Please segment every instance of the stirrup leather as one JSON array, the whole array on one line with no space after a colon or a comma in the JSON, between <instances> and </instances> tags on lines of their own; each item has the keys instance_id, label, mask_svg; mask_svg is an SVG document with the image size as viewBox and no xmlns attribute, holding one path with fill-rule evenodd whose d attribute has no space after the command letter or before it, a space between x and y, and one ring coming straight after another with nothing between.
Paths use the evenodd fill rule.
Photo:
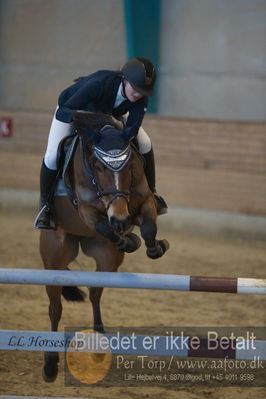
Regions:
<instances>
[{"instance_id":1,"label":"stirrup leather","mask_svg":"<svg viewBox=\"0 0 266 399\"><path fill-rule=\"evenodd\" d=\"M155 192L154 195L156 201L157 209L157 214L159 215L166 214L167 212L168 207L164 199L160 195Z\"/></svg>"},{"instance_id":2,"label":"stirrup leather","mask_svg":"<svg viewBox=\"0 0 266 399\"><path fill-rule=\"evenodd\" d=\"M44 204L40 209L37 215L34 223L34 227L38 229L52 230L56 230L56 226L52 226L51 223L51 218L52 218L50 206L49 208L48 204Z\"/></svg>"}]
</instances>

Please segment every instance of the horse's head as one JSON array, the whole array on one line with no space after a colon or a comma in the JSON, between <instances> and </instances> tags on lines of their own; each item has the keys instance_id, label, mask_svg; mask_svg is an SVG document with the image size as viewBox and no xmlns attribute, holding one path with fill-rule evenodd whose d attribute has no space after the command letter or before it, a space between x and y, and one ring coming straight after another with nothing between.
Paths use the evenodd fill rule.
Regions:
<instances>
[{"instance_id":1,"label":"horse's head","mask_svg":"<svg viewBox=\"0 0 266 399\"><path fill-rule=\"evenodd\" d=\"M121 232L127 230L131 223L128 204L129 203L132 186L132 149L130 142L135 136L137 130L133 127L122 130L109 119L109 123L97 128L92 128L92 124L84 123L80 124L79 117L84 118L84 113L76 113L75 117L77 129L82 138L83 158L85 167L91 178L99 199L104 205L110 223L116 232Z\"/></svg>"}]
</instances>

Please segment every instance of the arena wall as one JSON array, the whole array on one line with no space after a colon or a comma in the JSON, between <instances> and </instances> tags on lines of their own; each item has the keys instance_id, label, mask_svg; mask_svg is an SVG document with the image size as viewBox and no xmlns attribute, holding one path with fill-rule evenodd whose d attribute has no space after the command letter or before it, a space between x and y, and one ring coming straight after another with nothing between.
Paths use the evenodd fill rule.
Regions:
<instances>
[{"instance_id":1,"label":"arena wall","mask_svg":"<svg viewBox=\"0 0 266 399\"><path fill-rule=\"evenodd\" d=\"M264 0L199 0L195 1L179 0L162 0L161 55L160 82L159 112L165 116L171 116L191 118L207 118L233 120L266 120L266 81L265 70L266 4Z\"/></svg>"},{"instance_id":2,"label":"arena wall","mask_svg":"<svg viewBox=\"0 0 266 399\"><path fill-rule=\"evenodd\" d=\"M255 215L266 215L266 160L265 156L266 146L266 123L254 123L190 120L147 116L144 123L144 127L152 138L156 157L157 179L157 190L164 195L169 205L194 208L225 211ZM13 137L0 137L0 188L38 190L39 169L46 145L47 137L52 114L48 113L35 113L0 110L0 117L11 117L13 121Z\"/></svg>"},{"instance_id":3,"label":"arena wall","mask_svg":"<svg viewBox=\"0 0 266 399\"><path fill-rule=\"evenodd\" d=\"M159 115L183 118L209 118L213 119L257 121L266 120L265 39L266 33L265 15L266 9L265 0L200 0L196 1L178 0L161 0L160 64L158 85L159 89ZM55 107L58 94L78 76L86 75L100 69L118 69L127 58L123 0L22 0L0 0L0 108L47 112L51 112ZM148 35L142 40L148 40Z\"/></svg>"},{"instance_id":4,"label":"arena wall","mask_svg":"<svg viewBox=\"0 0 266 399\"><path fill-rule=\"evenodd\" d=\"M56 106L58 94L66 87L72 84L74 79L94 72L99 69L119 69L126 59L126 55L123 14L123 0L102 0L98 1L90 0L51 0L47 1L39 0L0 0L0 86L1 92L0 107L33 111L52 111Z\"/></svg>"}]
</instances>

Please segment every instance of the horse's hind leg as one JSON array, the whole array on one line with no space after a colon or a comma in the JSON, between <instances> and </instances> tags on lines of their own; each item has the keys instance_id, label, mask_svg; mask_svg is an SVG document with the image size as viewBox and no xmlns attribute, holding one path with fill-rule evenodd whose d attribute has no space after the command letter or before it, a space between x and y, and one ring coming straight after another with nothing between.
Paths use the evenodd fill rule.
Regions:
<instances>
[{"instance_id":1,"label":"horse's hind leg","mask_svg":"<svg viewBox=\"0 0 266 399\"><path fill-rule=\"evenodd\" d=\"M104 328L101 316L100 303L101 296L103 291L103 287L90 287L89 290L89 295L93 310L93 316L94 320L93 322L94 326L93 328L95 331L104 332Z\"/></svg>"},{"instance_id":2,"label":"horse's hind leg","mask_svg":"<svg viewBox=\"0 0 266 399\"><path fill-rule=\"evenodd\" d=\"M50 301L49 308L49 315L51 323L51 331L57 331L58 325L61 318L62 310L61 297L62 287L56 286L46 286L46 290ZM59 357L58 352L44 352L44 358L43 377L46 382L52 382L56 379L58 371L58 367Z\"/></svg>"},{"instance_id":3,"label":"horse's hind leg","mask_svg":"<svg viewBox=\"0 0 266 399\"><path fill-rule=\"evenodd\" d=\"M42 231L40 238L40 251L45 269L66 269L69 263L74 260L78 253L78 238L67 234L59 229L55 231ZM57 331L62 312L62 305L61 300L62 286L46 286L46 290L50 301L49 308L49 315L51 323L51 331ZM52 382L57 378L59 357L58 352L45 352L44 359L43 377L46 382Z\"/></svg>"},{"instance_id":4,"label":"horse's hind leg","mask_svg":"<svg viewBox=\"0 0 266 399\"><path fill-rule=\"evenodd\" d=\"M124 258L124 254L118 251L113 244L108 242L104 243L94 243L94 245L89 245L89 241L86 239L82 239L80 243L83 251L87 256L91 256L95 259L97 267L96 271L116 272L118 268L122 263ZM101 315L100 302L101 296L103 291L103 287L90 287L89 290L93 311L93 317L94 329L95 331L104 332L104 328Z\"/></svg>"}]
</instances>

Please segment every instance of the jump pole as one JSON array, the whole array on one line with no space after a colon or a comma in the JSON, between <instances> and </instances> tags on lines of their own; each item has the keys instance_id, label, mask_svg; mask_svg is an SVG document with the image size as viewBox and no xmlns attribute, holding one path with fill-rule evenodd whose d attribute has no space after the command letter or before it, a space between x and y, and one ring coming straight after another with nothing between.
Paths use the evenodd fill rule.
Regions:
<instances>
[{"instance_id":1,"label":"jump pole","mask_svg":"<svg viewBox=\"0 0 266 399\"><path fill-rule=\"evenodd\" d=\"M266 294L266 279L243 278L209 277L181 275L159 274L133 273L97 272L87 271L51 270L22 269L18 269L0 268L0 284L15 284L38 285L65 286L105 287L139 289L166 290L189 291L212 292L243 294Z\"/></svg>"}]
</instances>

